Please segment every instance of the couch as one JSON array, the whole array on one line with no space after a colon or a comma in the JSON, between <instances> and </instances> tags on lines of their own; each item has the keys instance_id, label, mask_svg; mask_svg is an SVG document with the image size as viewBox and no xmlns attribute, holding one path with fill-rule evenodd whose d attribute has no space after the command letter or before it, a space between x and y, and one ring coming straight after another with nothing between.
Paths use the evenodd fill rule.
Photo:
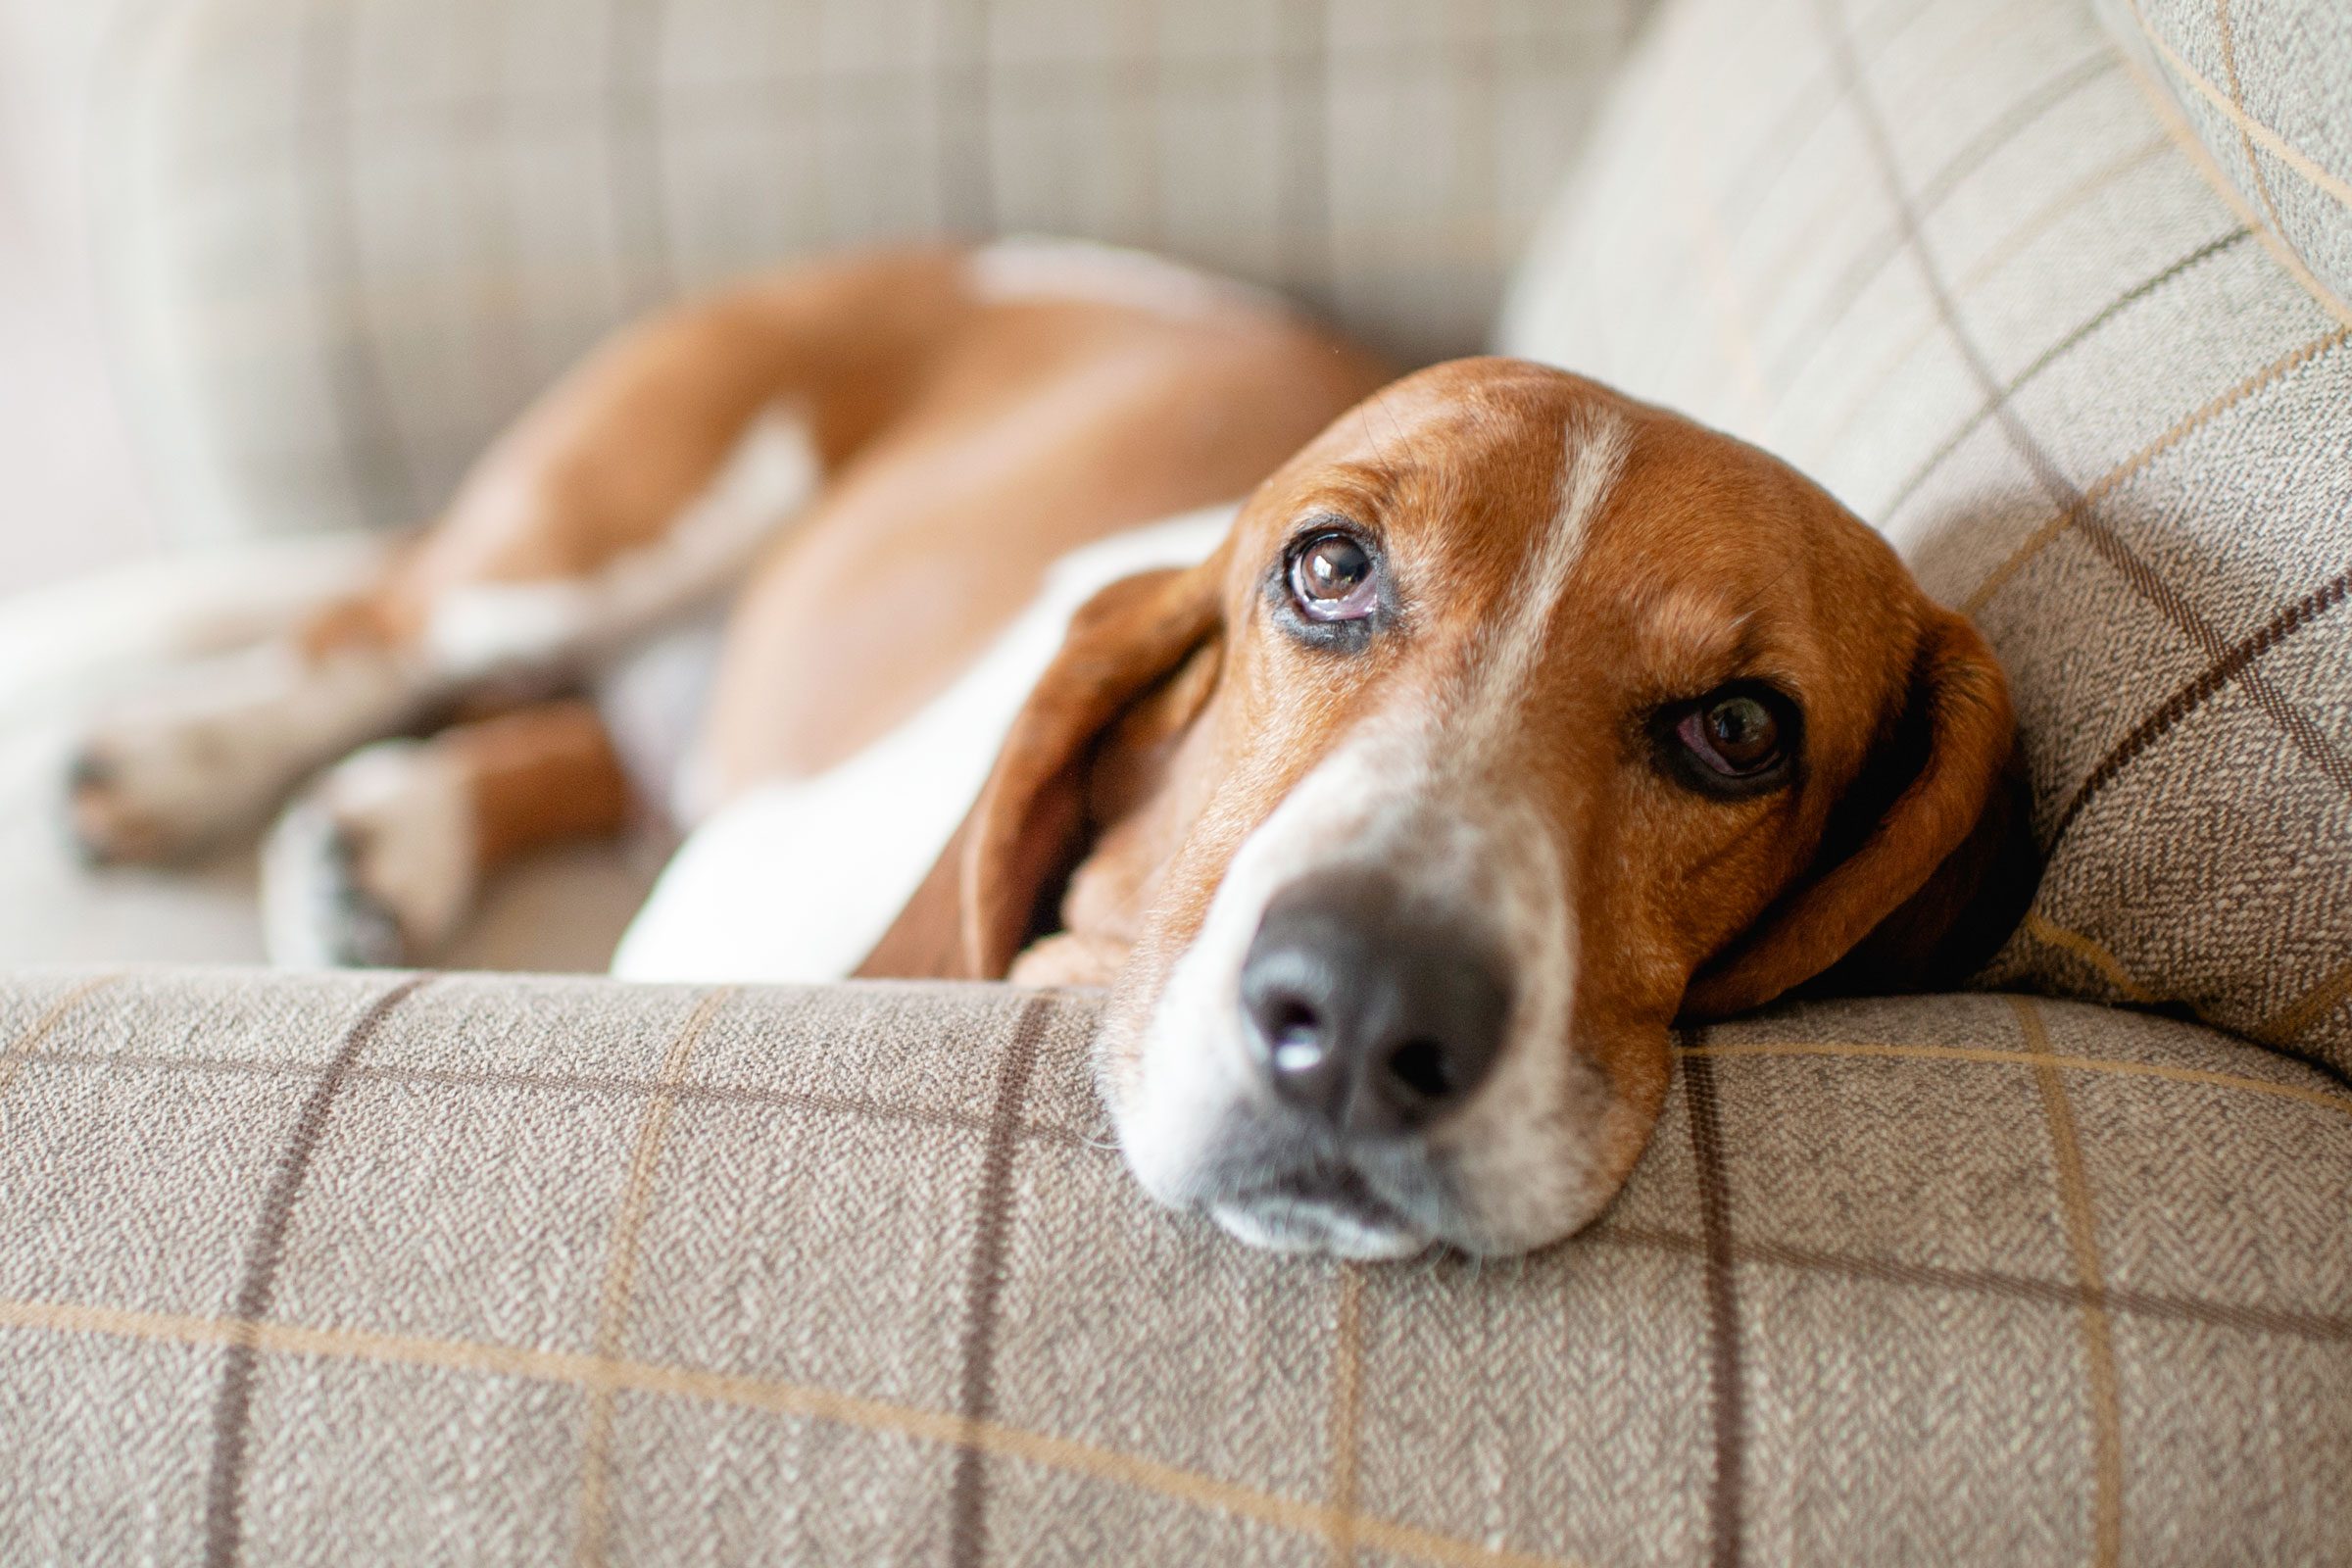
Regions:
<instances>
[{"instance_id":1,"label":"couch","mask_svg":"<svg viewBox=\"0 0 2352 1568\"><path fill-rule=\"evenodd\" d=\"M1407 359L1496 346L1584 368L1771 445L1824 479L1993 636L2016 680L2048 871L2024 925L1964 994L1799 1002L1677 1036L1675 1087L1633 1182L1588 1233L1529 1259L1361 1266L1270 1257L1147 1203L1122 1172L1087 1075L1094 996L995 986L632 987L584 976L659 845L537 867L457 956L525 972L291 974L251 969L249 884L235 855L198 876L91 877L53 858L36 811L59 706L21 680L0 906L0 1537L8 1562L1020 1562L1024 1563L2352 1562L2352 27L2317 0L1674 0L1628 3L675 0L585 10L559 0L189 0L129 11L99 84L118 365L175 525L191 540L380 529L424 514L490 430L604 326L663 298L779 256L890 234L1053 229L1156 246L1290 289ZM23 629L57 605L0 612L0 649L48 649Z\"/></svg>"}]
</instances>

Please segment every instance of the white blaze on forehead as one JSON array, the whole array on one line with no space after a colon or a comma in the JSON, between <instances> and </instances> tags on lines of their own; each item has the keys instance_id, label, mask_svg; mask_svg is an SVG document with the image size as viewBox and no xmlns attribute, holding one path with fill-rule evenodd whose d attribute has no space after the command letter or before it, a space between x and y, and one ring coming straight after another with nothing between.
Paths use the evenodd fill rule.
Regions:
<instances>
[{"instance_id":1,"label":"white blaze on forehead","mask_svg":"<svg viewBox=\"0 0 2352 1568\"><path fill-rule=\"evenodd\" d=\"M1473 710L1488 718L1499 718L1527 687L1545 648L1571 572L1583 554L1593 523L1622 471L1632 435L1625 418L1611 411L1586 408L1571 416L1565 425L1563 454L1555 485L1555 507L1549 525L1536 543L1527 573L1502 601L1509 612L1495 623L1476 667Z\"/></svg>"}]
</instances>

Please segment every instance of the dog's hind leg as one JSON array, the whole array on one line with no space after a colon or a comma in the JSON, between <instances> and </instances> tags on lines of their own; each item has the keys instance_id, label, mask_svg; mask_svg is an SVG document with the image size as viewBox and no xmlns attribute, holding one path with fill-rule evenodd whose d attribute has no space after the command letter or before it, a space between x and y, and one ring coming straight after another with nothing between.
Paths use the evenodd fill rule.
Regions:
<instances>
[{"instance_id":1,"label":"dog's hind leg","mask_svg":"<svg viewBox=\"0 0 2352 1568\"><path fill-rule=\"evenodd\" d=\"M617 833L630 815L631 787L595 707L575 699L533 705L500 716L455 725L426 740L390 740L368 745L320 775L276 821L263 856L263 924L270 956L274 962L303 966L388 965L430 960L459 927L487 878L515 858L545 845Z\"/></svg>"},{"instance_id":2,"label":"dog's hind leg","mask_svg":"<svg viewBox=\"0 0 2352 1568\"><path fill-rule=\"evenodd\" d=\"M912 257L816 269L750 286L621 333L557 387L477 464L444 516L416 538L368 588L291 634L223 658L104 712L85 732L67 777L68 826L93 860L168 859L258 822L302 779L368 742L420 727L486 684L551 694L578 684L664 621L728 593L761 546L813 493L824 456L844 456L888 417L920 357L921 322L863 357L842 345L885 302L951 298L945 261Z\"/></svg>"}]
</instances>

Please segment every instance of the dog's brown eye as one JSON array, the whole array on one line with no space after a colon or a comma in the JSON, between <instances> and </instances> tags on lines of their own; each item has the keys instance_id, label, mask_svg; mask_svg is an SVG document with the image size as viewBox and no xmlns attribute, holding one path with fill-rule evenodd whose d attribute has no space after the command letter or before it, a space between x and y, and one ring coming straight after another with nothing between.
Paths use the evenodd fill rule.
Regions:
<instances>
[{"instance_id":1,"label":"dog's brown eye","mask_svg":"<svg viewBox=\"0 0 2352 1568\"><path fill-rule=\"evenodd\" d=\"M1334 532L1311 538L1294 557L1289 574L1293 597L1305 616L1318 621L1357 620L1371 613L1377 603L1377 572L1368 550L1351 536Z\"/></svg>"},{"instance_id":2,"label":"dog's brown eye","mask_svg":"<svg viewBox=\"0 0 2352 1568\"><path fill-rule=\"evenodd\" d=\"M1752 695L1740 694L1711 699L1686 715L1677 726L1677 733L1688 749L1714 771L1733 777L1744 777L1767 769L1781 759L1783 748L1780 721L1768 705Z\"/></svg>"}]
</instances>

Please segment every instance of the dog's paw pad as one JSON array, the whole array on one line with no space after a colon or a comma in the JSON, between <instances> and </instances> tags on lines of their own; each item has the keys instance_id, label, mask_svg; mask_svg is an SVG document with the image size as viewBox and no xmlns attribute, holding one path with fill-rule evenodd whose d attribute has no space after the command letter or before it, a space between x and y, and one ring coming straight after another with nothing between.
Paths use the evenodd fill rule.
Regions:
<instances>
[{"instance_id":1,"label":"dog's paw pad","mask_svg":"<svg viewBox=\"0 0 2352 1568\"><path fill-rule=\"evenodd\" d=\"M306 967L395 966L428 959L453 934L473 902L476 849L470 798L462 776L430 743L399 741L368 747L324 774L282 814L266 845L263 859L263 914L268 953L276 963Z\"/></svg>"}]
</instances>

